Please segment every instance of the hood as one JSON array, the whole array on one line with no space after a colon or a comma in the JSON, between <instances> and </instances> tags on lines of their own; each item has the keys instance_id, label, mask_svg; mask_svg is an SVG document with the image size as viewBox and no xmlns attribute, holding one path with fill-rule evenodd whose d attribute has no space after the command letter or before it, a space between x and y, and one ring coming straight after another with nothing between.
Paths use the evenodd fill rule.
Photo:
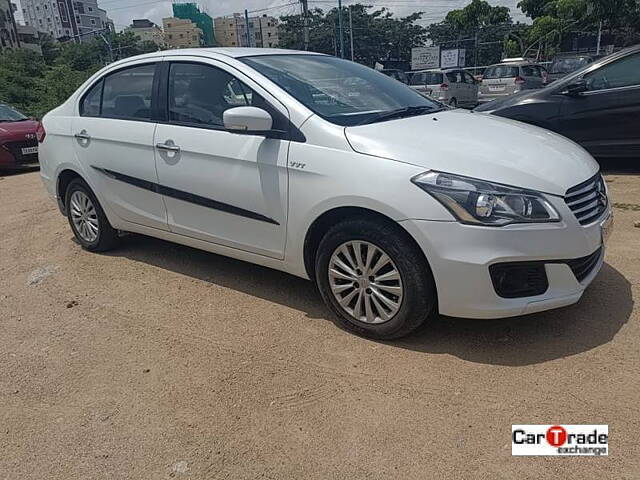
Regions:
<instances>
[{"instance_id":1,"label":"hood","mask_svg":"<svg viewBox=\"0 0 640 480\"><path fill-rule=\"evenodd\" d=\"M37 121L29 120L17 122L0 122L0 137L4 139L10 138L13 140L25 140L24 136L28 134L35 134L38 123Z\"/></svg>"},{"instance_id":2,"label":"hood","mask_svg":"<svg viewBox=\"0 0 640 480\"><path fill-rule=\"evenodd\" d=\"M534 89L532 90L524 90L517 93L493 100L482 104L475 108L474 111L483 112L488 112L515 105L523 102L523 101L534 97L541 92L541 89Z\"/></svg>"},{"instance_id":3,"label":"hood","mask_svg":"<svg viewBox=\"0 0 640 480\"><path fill-rule=\"evenodd\" d=\"M427 170L434 170L457 174L563 196L568 189L588 179L597 173L599 166L585 150L573 142L559 135L544 129L504 118L458 110L449 110L444 112L346 128L344 133L355 152L391 159L423 167Z\"/></svg>"}]
</instances>

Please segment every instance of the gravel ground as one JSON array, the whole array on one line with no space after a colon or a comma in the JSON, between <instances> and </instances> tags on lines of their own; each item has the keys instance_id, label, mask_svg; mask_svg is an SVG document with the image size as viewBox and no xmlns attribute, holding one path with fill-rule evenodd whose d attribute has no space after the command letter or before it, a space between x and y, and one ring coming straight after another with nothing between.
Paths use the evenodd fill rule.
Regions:
<instances>
[{"instance_id":1,"label":"gravel ground","mask_svg":"<svg viewBox=\"0 0 640 480\"><path fill-rule=\"evenodd\" d=\"M396 478L401 479L640 479L639 309L633 305L640 292L640 217L640 175L608 175L617 220L604 267L579 304L565 309L514 319L484 322L441 317L404 341L378 342L358 338L337 328L310 283L278 272L142 236L129 236L121 248L107 255L86 253L73 241L71 231L34 173L0 177L0 477L8 479L318 479ZM510 435L512 423L609 424L611 456L599 458L511 457Z\"/></svg>"}]
</instances>

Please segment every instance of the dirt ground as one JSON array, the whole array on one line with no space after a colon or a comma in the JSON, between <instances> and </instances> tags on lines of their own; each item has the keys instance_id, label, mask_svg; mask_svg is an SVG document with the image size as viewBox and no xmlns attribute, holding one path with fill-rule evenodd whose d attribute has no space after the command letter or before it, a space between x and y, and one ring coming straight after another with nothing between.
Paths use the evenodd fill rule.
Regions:
<instances>
[{"instance_id":1,"label":"dirt ground","mask_svg":"<svg viewBox=\"0 0 640 480\"><path fill-rule=\"evenodd\" d=\"M640 479L639 307L633 305L640 295L640 221L640 175L607 175L615 207L615 225L604 268L577 306L516 319L485 321L440 318L403 341L379 342L362 339L338 329L309 282L260 267L141 236L128 237L121 248L107 255L86 253L74 241L66 220L45 193L37 172L0 177L0 477L8 479L363 479ZM610 457L511 457L510 435L512 424L609 424Z\"/></svg>"}]
</instances>

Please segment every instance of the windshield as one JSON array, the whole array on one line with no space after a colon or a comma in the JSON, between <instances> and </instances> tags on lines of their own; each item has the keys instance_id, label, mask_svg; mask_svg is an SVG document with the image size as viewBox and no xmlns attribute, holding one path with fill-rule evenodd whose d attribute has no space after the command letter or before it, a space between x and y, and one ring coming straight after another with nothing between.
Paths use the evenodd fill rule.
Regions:
<instances>
[{"instance_id":1,"label":"windshield","mask_svg":"<svg viewBox=\"0 0 640 480\"><path fill-rule=\"evenodd\" d=\"M29 118L10 107L4 104L0 104L0 122L8 122L23 121Z\"/></svg>"},{"instance_id":2,"label":"windshield","mask_svg":"<svg viewBox=\"0 0 640 480\"><path fill-rule=\"evenodd\" d=\"M554 61L550 69L550 73L554 74L563 73L569 73L574 71L588 64L589 62L587 58L567 58L563 59L559 59Z\"/></svg>"},{"instance_id":3,"label":"windshield","mask_svg":"<svg viewBox=\"0 0 640 480\"><path fill-rule=\"evenodd\" d=\"M487 68L483 75L483 79L489 79L510 78L518 76L518 67L516 66L501 65L492 66Z\"/></svg>"},{"instance_id":4,"label":"windshield","mask_svg":"<svg viewBox=\"0 0 640 480\"><path fill-rule=\"evenodd\" d=\"M241 60L270 79L315 113L333 123L344 126L359 125L384 118L380 114L410 107L425 107L410 110L411 114L417 115L439 110L441 106L421 95L409 87L379 72L356 63L328 56L314 55L284 54L246 57Z\"/></svg>"}]
</instances>

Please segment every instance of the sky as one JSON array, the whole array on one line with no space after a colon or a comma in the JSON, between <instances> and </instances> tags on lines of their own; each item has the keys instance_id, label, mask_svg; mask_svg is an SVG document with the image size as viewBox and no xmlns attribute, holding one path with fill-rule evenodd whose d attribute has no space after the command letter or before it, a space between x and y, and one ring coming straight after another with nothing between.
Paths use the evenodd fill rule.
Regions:
<instances>
[{"instance_id":1,"label":"sky","mask_svg":"<svg viewBox=\"0 0 640 480\"><path fill-rule=\"evenodd\" d=\"M109 17L114 21L117 30L121 30L131 23L132 19L147 18L161 26L162 18L172 16L171 1L167 0L98 0L99 6L107 10ZM277 16L299 12L300 8L296 0L193 0L212 17L227 15L247 9L255 15L267 14ZM449 10L463 7L471 1L469 0L343 0L343 5L362 3L372 5L376 7L387 7L397 15L403 16L416 11L426 12L421 23L425 25L436 22L441 21ZM491 5L501 5L509 7L514 21L525 21L526 19L516 6L517 0L488 0ZM338 4L336 0L309 0L309 8L318 7L327 10ZM19 7L20 0L13 0ZM21 21L21 13L17 17Z\"/></svg>"}]
</instances>

